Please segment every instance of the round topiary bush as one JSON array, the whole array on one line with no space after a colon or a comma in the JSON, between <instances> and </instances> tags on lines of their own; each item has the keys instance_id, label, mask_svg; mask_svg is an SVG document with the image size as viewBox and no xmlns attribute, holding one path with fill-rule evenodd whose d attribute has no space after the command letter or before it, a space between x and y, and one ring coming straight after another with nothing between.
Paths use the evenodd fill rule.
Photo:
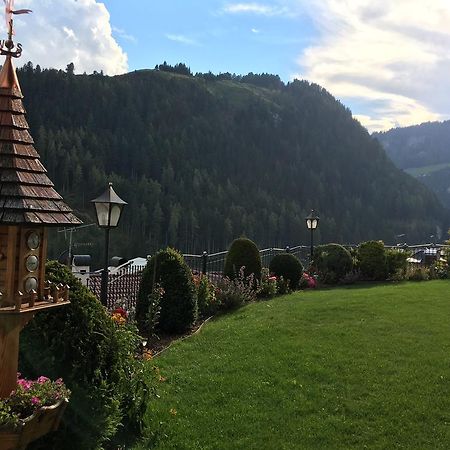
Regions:
<instances>
[{"instance_id":1,"label":"round topiary bush","mask_svg":"<svg viewBox=\"0 0 450 450\"><path fill-rule=\"evenodd\" d=\"M31 444L30 449L81 449L92 450L97 449L112 441L123 425L129 429L141 427L143 417L156 383L153 365L135 357L141 343L136 327L129 324L118 326L93 294L77 280L66 267L56 262L49 262L47 266L47 277L51 282L69 284L71 304L51 311L38 313L21 333L20 346L19 370L24 377L34 379L43 375L55 380L61 377L72 393L69 404L58 430Z\"/></svg>"},{"instance_id":2,"label":"round topiary bush","mask_svg":"<svg viewBox=\"0 0 450 450\"><path fill-rule=\"evenodd\" d=\"M352 270L353 266L352 258L349 251L345 249L342 245L336 244L329 244L316 247L313 258L313 266L317 271L321 282L328 284L333 284L343 279L346 274Z\"/></svg>"},{"instance_id":3,"label":"round topiary bush","mask_svg":"<svg viewBox=\"0 0 450 450\"><path fill-rule=\"evenodd\" d=\"M366 241L368 242L361 243L358 248L357 256L359 263L359 269L364 279L377 281L385 280L387 276L387 264L384 243L381 241Z\"/></svg>"},{"instance_id":4,"label":"round topiary bush","mask_svg":"<svg viewBox=\"0 0 450 450\"><path fill-rule=\"evenodd\" d=\"M282 253L273 257L270 263L269 268L270 272L278 277L282 276L285 280L289 280L289 285L291 289L295 289L298 287L303 271L303 266L299 259L295 256L289 253Z\"/></svg>"},{"instance_id":5,"label":"round topiary bush","mask_svg":"<svg viewBox=\"0 0 450 450\"><path fill-rule=\"evenodd\" d=\"M180 253L173 249L168 248L158 252L151 258L143 272L136 308L136 317L140 330L144 333L150 304L149 297L157 285L164 290L160 303L159 330L168 333L183 333L196 323L198 315L197 302L197 295L192 273Z\"/></svg>"},{"instance_id":6,"label":"round topiary bush","mask_svg":"<svg viewBox=\"0 0 450 450\"><path fill-rule=\"evenodd\" d=\"M239 238L233 241L227 253L225 262L224 273L225 276L233 279L237 276L241 268L244 267L244 274L246 277L252 274L254 275L256 281L260 282L261 276L262 264L259 250L255 243L249 239L245 238Z\"/></svg>"}]
</instances>

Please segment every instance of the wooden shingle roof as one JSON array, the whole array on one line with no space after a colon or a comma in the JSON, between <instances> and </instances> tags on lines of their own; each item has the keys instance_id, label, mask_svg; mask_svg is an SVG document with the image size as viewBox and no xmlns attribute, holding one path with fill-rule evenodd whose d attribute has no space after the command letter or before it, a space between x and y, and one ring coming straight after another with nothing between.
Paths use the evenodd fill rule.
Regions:
<instances>
[{"instance_id":1,"label":"wooden shingle roof","mask_svg":"<svg viewBox=\"0 0 450 450\"><path fill-rule=\"evenodd\" d=\"M61 197L56 191L53 184L47 175L47 171L40 161L40 157L34 146L34 142L29 132L29 127L25 117L25 110L23 106L21 88L10 56L8 54L0 74L0 224L28 224L62 226L71 225L77 225L82 223L72 212L71 208L66 205Z\"/></svg>"}]
</instances>

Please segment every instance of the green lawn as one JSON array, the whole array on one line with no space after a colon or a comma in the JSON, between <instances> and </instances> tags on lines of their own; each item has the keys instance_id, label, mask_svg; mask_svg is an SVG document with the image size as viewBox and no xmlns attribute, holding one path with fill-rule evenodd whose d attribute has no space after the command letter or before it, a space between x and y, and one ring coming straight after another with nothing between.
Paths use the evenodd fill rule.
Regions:
<instances>
[{"instance_id":1,"label":"green lawn","mask_svg":"<svg viewBox=\"0 0 450 450\"><path fill-rule=\"evenodd\" d=\"M433 281L311 291L254 304L206 324L199 334L175 345L154 361L168 380L160 385L160 397L148 415L145 444L136 448L182 449L336 449L397 449L450 449L450 281Z\"/></svg>"},{"instance_id":2,"label":"green lawn","mask_svg":"<svg viewBox=\"0 0 450 450\"><path fill-rule=\"evenodd\" d=\"M450 167L450 163L443 163L441 164L433 165L415 168L413 168L405 169L405 172L417 178L418 177L429 175L433 174L433 173L441 170Z\"/></svg>"}]
</instances>

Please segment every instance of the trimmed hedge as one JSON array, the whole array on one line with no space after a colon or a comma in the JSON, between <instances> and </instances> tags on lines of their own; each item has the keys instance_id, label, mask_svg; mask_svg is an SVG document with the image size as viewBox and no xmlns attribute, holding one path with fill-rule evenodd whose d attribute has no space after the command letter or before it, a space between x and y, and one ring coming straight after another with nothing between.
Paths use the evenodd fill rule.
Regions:
<instances>
[{"instance_id":1,"label":"trimmed hedge","mask_svg":"<svg viewBox=\"0 0 450 450\"><path fill-rule=\"evenodd\" d=\"M260 282L261 278L262 262L259 250L255 243L249 239L245 238L239 238L233 241L227 253L225 262L224 273L225 276L233 280L238 274L240 269L244 266L244 276L247 277L253 274L256 281Z\"/></svg>"},{"instance_id":2,"label":"trimmed hedge","mask_svg":"<svg viewBox=\"0 0 450 450\"><path fill-rule=\"evenodd\" d=\"M124 424L128 429L138 430L156 384L152 366L141 359L136 359L140 338L135 327L129 325L117 326L104 308L88 289L75 279L66 267L51 261L47 266L47 278L53 282L67 284L71 287L70 296L71 304L48 312L38 313L21 334L20 345L19 371L27 378L35 379L43 374L54 380L61 377L72 392L70 401L59 430L30 445L29 449L67 449L97 449L113 439Z\"/></svg>"},{"instance_id":3,"label":"trimmed hedge","mask_svg":"<svg viewBox=\"0 0 450 450\"><path fill-rule=\"evenodd\" d=\"M347 273L351 271L353 267L353 262L350 252L341 245L333 243L316 247L314 252L312 265L317 271L319 275L320 281L326 284L334 284L343 279Z\"/></svg>"},{"instance_id":4,"label":"trimmed hedge","mask_svg":"<svg viewBox=\"0 0 450 450\"><path fill-rule=\"evenodd\" d=\"M362 277L367 280L376 281L386 280L387 276L387 265L384 244L382 241L369 241L361 243L358 247L358 254L359 267Z\"/></svg>"},{"instance_id":5,"label":"trimmed hedge","mask_svg":"<svg viewBox=\"0 0 450 450\"><path fill-rule=\"evenodd\" d=\"M290 288L295 289L298 287L303 271L303 266L300 260L295 256L289 253L282 253L273 257L270 263L269 267L270 273L272 273L278 277L282 276L285 280L289 280L290 284Z\"/></svg>"},{"instance_id":6,"label":"trimmed hedge","mask_svg":"<svg viewBox=\"0 0 450 450\"><path fill-rule=\"evenodd\" d=\"M165 289L160 304L159 330L167 333L183 333L196 323L198 317L197 294L191 270L187 265L181 254L171 248L157 252L150 260L144 270L138 295L136 310L136 317L140 330L144 333L147 315L149 308L149 297L156 283Z\"/></svg>"}]
</instances>

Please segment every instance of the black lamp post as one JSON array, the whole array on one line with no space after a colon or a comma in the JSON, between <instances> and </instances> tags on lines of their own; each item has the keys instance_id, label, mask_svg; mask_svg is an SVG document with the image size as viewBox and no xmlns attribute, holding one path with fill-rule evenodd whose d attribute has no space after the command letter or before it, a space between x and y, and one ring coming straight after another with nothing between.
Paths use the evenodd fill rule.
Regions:
<instances>
[{"instance_id":1,"label":"black lamp post","mask_svg":"<svg viewBox=\"0 0 450 450\"><path fill-rule=\"evenodd\" d=\"M317 228L319 223L319 217L315 214L314 210L312 210L309 216L306 217L306 224L311 233L310 238L310 262L312 261L313 257L314 247L313 236L314 232Z\"/></svg>"},{"instance_id":2,"label":"black lamp post","mask_svg":"<svg viewBox=\"0 0 450 450\"><path fill-rule=\"evenodd\" d=\"M101 281L101 303L105 306L107 306L108 274L109 246L109 237L110 229L117 227L120 219L123 208L127 203L120 198L115 192L110 182L108 189L100 196L92 201L95 207L97 222L98 226L105 229L105 246L104 263Z\"/></svg>"}]
</instances>

